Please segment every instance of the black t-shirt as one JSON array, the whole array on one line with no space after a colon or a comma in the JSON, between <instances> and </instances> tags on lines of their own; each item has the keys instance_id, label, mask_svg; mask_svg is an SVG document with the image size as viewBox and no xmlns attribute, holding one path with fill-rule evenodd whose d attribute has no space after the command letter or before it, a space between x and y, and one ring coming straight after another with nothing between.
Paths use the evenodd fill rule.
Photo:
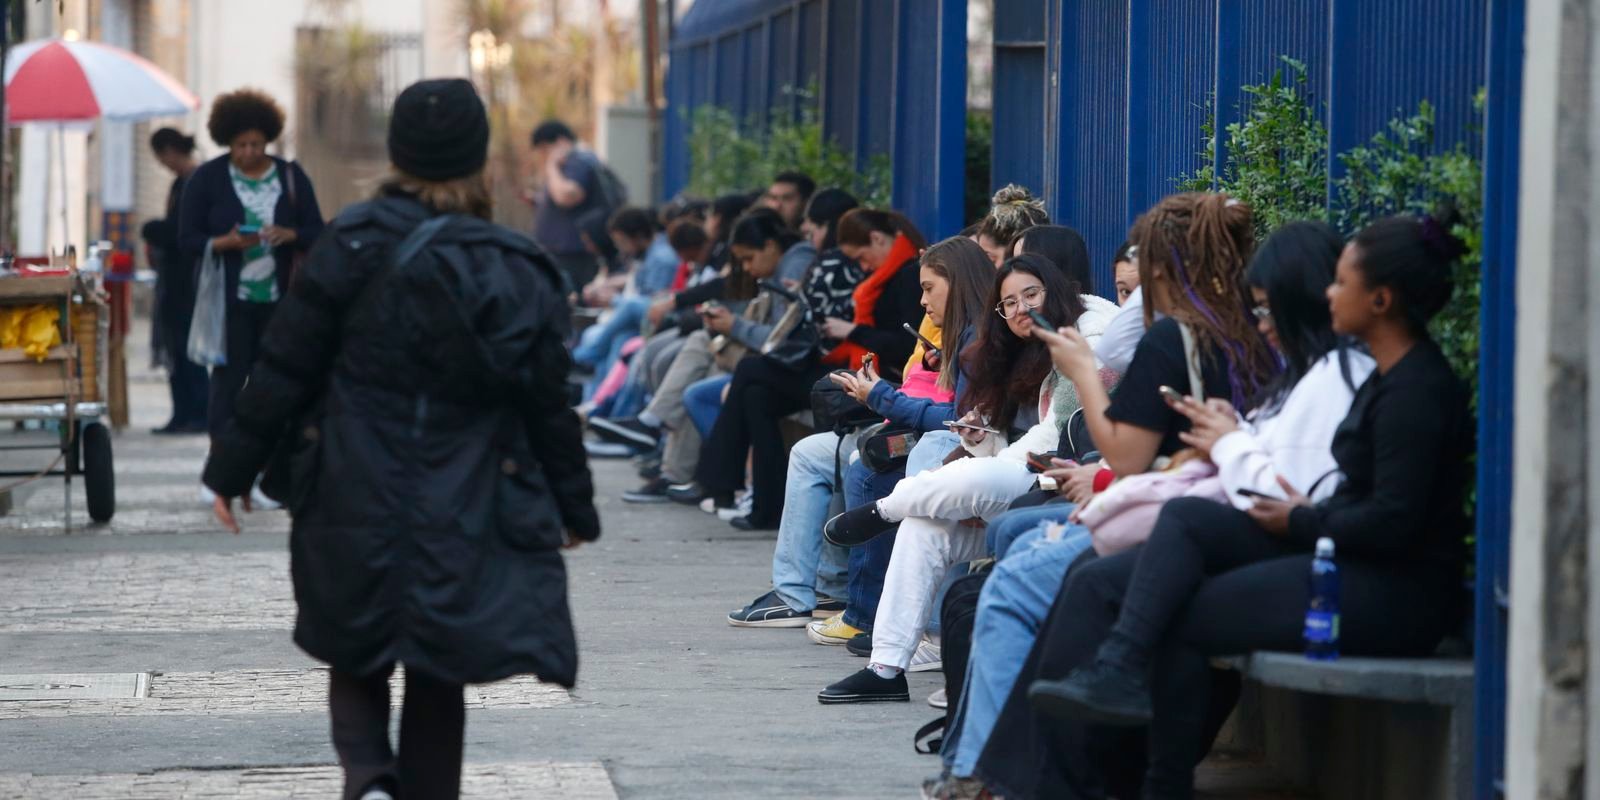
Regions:
<instances>
[{"instance_id":1,"label":"black t-shirt","mask_svg":"<svg viewBox=\"0 0 1600 800\"><path fill-rule=\"evenodd\" d=\"M589 210L605 206L598 178L598 166L593 155L585 151L575 150L565 158L560 168L563 175L582 187L586 197L581 203L571 208L563 208L552 200L547 187L541 189L538 206L535 213L533 238L548 251L556 256L581 255L587 252L580 235L577 221Z\"/></svg>"},{"instance_id":2,"label":"black t-shirt","mask_svg":"<svg viewBox=\"0 0 1600 800\"><path fill-rule=\"evenodd\" d=\"M1158 387L1166 385L1185 395L1192 394L1180 326L1175 319L1166 318L1156 322L1139 341L1131 363L1112 395L1107 415L1110 419L1163 434L1157 455L1170 455L1186 447L1177 436L1191 427L1189 419L1171 409L1159 393ZM1231 390L1226 371L1226 362L1221 352L1214 350L1209 356L1203 350L1199 353L1203 388L1206 397L1231 398Z\"/></svg>"}]
</instances>

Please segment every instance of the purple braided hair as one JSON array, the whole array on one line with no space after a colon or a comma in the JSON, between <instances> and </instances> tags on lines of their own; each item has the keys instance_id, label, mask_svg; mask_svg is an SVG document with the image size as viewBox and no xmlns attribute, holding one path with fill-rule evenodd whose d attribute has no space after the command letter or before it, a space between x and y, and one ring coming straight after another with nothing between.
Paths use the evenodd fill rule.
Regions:
<instances>
[{"instance_id":1,"label":"purple braided hair","mask_svg":"<svg viewBox=\"0 0 1600 800\"><path fill-rule=\"evenodd\" d=\"M1251 391L1244 384L1244 377L1237 371L1236 364L1245 362L1248 357L1240 343L1224 339L1222 343L1227 361L1226 368L1230 389L1231 401L1235 408L1245 408ZM1206 319L1216 328L1220 329L1222 325L1218 317L1200 297L1194 289L1181 254L1174 244L1170 249L1178 275L1183 285L1185 294Z\"/></svg>"}]
</instances>

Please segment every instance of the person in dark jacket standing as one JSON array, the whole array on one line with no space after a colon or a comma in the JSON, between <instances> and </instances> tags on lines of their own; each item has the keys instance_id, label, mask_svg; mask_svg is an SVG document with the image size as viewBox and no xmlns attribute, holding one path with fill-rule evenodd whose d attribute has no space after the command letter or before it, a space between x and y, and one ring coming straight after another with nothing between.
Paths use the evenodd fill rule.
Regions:
<instances>
[{"instance_id":1,"label":"person in dark jacket standing","mask_svg":"<svg viewBox=\"0 0 1600 800\"><path fill-rule=\"evenodd\" d=\"M292 516L291 567L298 609L294 638L299 647L331 666L330 701L334 744L345 772L346 800L455 798L459 791L464 729L463 686L527 673L568 688L575 682L577 657L560 550L600 535L578 418L565 404L567 311L556 264L529 238L492 223L484 176L489 126L483 105L467 80L425 80L404 90L393 108L388 144L394 171L375 199L345 209L313 250L262 342L260 357L207 464L203 480L216 492L219 521L237 532L232 499L248 497L253 477L271 461L264 487L276 488L279 466L289 477L282 497ZM389 678L397 662L405 666L406 687L397 758L388 738Z\"/></svg>"},{"instance_id":2,"label":"person in dark jacket standing","mask_svg":"<svg viewBox=\"0 0 1600 800\"><path fill-rule=\"evenodd\" d=\"M213 369L209 407L209 431L215 439L233 414L234 400L256 360L261 337L281 297L286 294L296 260L309 250L325 224L311 183L300 166L267 154L266 147L282 133L285 115L274 99L258 91L245 89L219 96L214 102L207 126L212 139L229 152L198 167L183 192L177 239L184 259L198 266L208 254L223 261L226 281L226 363Z\"/></svg>"},{"instance_id":3,"label":"person in dark jacket standing","mask_svg":"<svg viewBox=\"0 0 1600 800\"><path fill-rule=\"evenodd\" d=\"M178 212L184 188L198 166L194 156L195 139L172 128L162 128L152 135L150 145L158 161L175 175L168 194L164 218L147 222L142 229L142 236L151 250L151 262L157 273L156 336L167 362L173 415L168 424L151 432L157 434L185 434L206 432L209 380L205 368L187 358L187 344L195 298L196 287L192 260L184 258L178 243Z\"/></svg>"}]
</instances>

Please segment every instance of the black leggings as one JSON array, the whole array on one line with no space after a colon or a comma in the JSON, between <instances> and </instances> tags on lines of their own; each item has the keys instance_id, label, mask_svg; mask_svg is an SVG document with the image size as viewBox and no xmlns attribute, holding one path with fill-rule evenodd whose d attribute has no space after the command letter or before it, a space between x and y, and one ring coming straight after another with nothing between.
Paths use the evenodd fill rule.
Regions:
<instances>
[{"instance_id":1,"label":"black leggings","mask_svg":"<svg viewBox=\"0 0 1600 800\"><path fill-rule=\"evenodd\" d=\"M1163 508L1149 541L1135 550L1074 565L1017 687L1022 692L1033 679L1057 679L1090 660L1113 628L1136 644L1150 646L1153 719L1148 736L1149 768L1144 782L1147 797L1191 797L1193 769L1206 753L1219 725L1218 707L1231 706L1232 699L1214 694L1219 680L1208 667L1209 659L1261 650L1300 651L1308 598L1311 552L1261 530L1248 515L1228 505L1195 498L1174 499ZM1430 653L1453 624L1460 574L1452 565L1396 561L1377 562L1341 555L1341 652L1357 656L1418 656ZM1030 753L1043 761L1026 765L990 746L979 774L995 776L998 784L1023 783L1019 796L1090 796L1100 780L1090 744L1098 738L1090 726L1041 719L1013 703L1013 694L999 720L1032 732L1041 747ZM1030 768L1041 782L1038 795L1028 791Z\"/></svg>"},{"instance_id":2,"label":"black leggings","mask_svg":"<svg viewBox=\"0 0 1600 800\"><path fill-rule=\"evenodd\" d=\"M208 428L214 443L226 429L234 414L235 402L258 358L262 339L278 303L260 303L233 301L226 307L226 350L227 364L213 368L211 375L208 415Z\"/></svg>"},{"instance_id":3,"label":"black leggings","mask_svg":"<svg viewBox=\"0 0 1600 800\"><path fill-rule=\"evenodd\" d=\"M784 501L788 454L779 425L782 417L810 407L810 389L823 372L821 366L795 371L777 365L763 357L751 355L737 363L721 413L702 446L695 479L711 496L730 495L744 484L745 453L750 452L753 500L750 521L767 526L776 526L781 516Z\"/></svg>"},{"instance_id":4,"label":"black leggings","mask_svg":"<svg viewBox=\"0 0 1600 800\"><path fill-rule=\"evenodd\" d=\"M344 800L357 800L369 789L379 784L406 800L453 800L459 797L465 721L463 685L442 682L414 669L406 669L398 760L389 740L390 696L388 680L393 671L393 665L363 678L335 669L331 673L329 700L333 742L345 775Z\"/></svg>"}]
</instances>

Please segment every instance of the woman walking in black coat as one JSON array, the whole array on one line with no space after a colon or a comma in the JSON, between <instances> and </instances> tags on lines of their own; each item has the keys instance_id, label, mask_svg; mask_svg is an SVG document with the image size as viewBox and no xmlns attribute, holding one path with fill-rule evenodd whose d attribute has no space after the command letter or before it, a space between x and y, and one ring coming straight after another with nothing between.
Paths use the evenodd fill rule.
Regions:
<instances>
[{"instance_id":1,"label":"woman walking in black coat","mask_svg":"<svg viewBox=\"0 0 1600 800\"><path fill-rule=\"evenodd\" d=\"M262 341L260 357L204 472L222 522L237 531L231 499L248 496L254 476L271 461L274 479L281 463L290 478L283 498L292 513L291 566L298 609L294 641L332 667L330 698L334 744L345 772L347 800L452 798L458 795L464 727L462 686L530 673L566 687L574 684L577 660L560 548L596 538L600 530L577 417L565 404L567 311L556 266L529 238L491 223L483 174L490 128L482 104L466 80L434 80L414 84L396 100L388 141L395 173L374 200L347 208L317 244ZM389 677L397 661L405 665L406 689L397 759L388 739Z\"/></svg>"},{"instance_id":2,"label":"woman walking in black coat","mask_svg":"<svg viewBox=\"0 0 1600 800\"><path fill-rule=\"evenodd\" d=\"M296 260L308 251L325 226L312 184L299 165L268 155L267 148L284 130L284 112L270 96L247 88L217 97L208 120L208 131L215 142L229 151L195 169L183 193L178 220L178 245L186 261L198 266L207 255L223 260L226 291L226 362L213 368L209 402L209 431L215 439L233 415L234 400L258 356L260 339L289 284Z\"/></svg>"}]
</instances>

